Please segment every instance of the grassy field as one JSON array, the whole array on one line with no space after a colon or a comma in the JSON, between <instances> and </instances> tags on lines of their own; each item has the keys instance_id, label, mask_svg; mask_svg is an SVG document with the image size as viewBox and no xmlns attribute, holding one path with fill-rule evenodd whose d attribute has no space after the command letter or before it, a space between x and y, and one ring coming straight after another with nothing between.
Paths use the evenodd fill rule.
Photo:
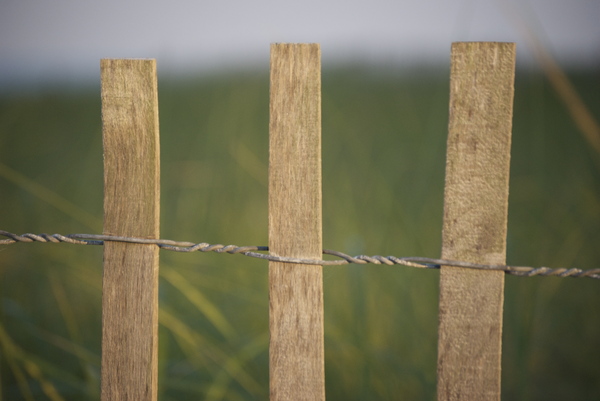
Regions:
<instances>
[{"instance_id":1,"label":"grassy field","mask_svg":"<svg viewBox=\"0 0 600 401\"><path fill-rule=\"evenodd\" d=\"M448 72L400 74L356 68L323 71L323 206L325 247L349 253L440 257L448 93ZM161 237L178 240L245 245L266 245L267 237L268 72L219 75L181 81L159 78L162 167ZM101 247L45 244L0 245L0 400L99 400L102 252ZM267 263L236 255L161 253L160 298L160 400L256 400L268 398L268 318ZM327 399L332 400L430 400L435 398L437 330L438 272L399 267L353 266L324 268ZM507 262L519 265L600 268L600 157L586 142L544 76L519 71L516 83ZM0 95L0 229L15 232L102 233L102 149L99 87L63 90L52 89ZM503 398L526 400L600 400L600 282L591 279L519 278L509 276L506 281L503 346ZM570 74L574 85L596 118L600 120L600 83L597 72Z\"/></svg>"}]
</instances>

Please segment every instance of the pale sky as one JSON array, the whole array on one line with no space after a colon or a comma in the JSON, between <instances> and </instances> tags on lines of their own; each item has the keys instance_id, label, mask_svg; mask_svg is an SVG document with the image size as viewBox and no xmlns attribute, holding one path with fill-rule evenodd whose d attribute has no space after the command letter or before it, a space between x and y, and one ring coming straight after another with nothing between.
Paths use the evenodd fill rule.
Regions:
<instances>
[{"instance_id":1,"label":"pale sky","mask_svg":"<svg viewBox=\"0 0 600 401\"><path fill-rule=\"evenodd\" d=\"M269 45L274 42L316 42L321 44L324 67L347 61L395 64L447 63L452 41L517 41L518 64L531 62L531 52L522 27L530 28L561 64L600 66L600 0L304 0L300 1L278 0L207 0L203 1L181 0L160 1L156 0L0 0L0 83L54 79L72 80L97 79L100 58L156 58L159 72L210 71L219 68L268 67Z\"/></svg>"}]
</instances>

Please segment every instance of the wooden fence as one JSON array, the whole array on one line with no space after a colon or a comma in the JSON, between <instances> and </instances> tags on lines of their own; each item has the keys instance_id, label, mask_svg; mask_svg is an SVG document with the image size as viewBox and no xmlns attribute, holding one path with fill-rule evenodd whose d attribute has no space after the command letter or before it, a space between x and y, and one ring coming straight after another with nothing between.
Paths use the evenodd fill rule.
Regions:
<instances>
[{"instance_id":1,"label":"wooden fence","mask_svg":"<svg viewBox=\"0 0 600 401\"><path fill-rule=\"evenodd\" d=\"M446 175L442 258L489 264L504 264L515 57L515 45L508 43L456 43L452 45L450 109ZM321 116L320 47L316 44L275 44L271 46L270 105L269 218L269 246L272 255L320 260L322 254L321 165ZM117 59L101 61L103 138L104 142L104 234L159 239L159 145L156 67L154 60ZM104 401L127 400L157 400L158 320L158 246L107 241L104 246L103 306L101 397ZM453 267L442 267L440 281L438 362L438 400L496 400L500 398L500 368L504 272L476 271ZM322 266L269 262L270 332L270 400L325 400Z\"/></svg>"}]
</instances>

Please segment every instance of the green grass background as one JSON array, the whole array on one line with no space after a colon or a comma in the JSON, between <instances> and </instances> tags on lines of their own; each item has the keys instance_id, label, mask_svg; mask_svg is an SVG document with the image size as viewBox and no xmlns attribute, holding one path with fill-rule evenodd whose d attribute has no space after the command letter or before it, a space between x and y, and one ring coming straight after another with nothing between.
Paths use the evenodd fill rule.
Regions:
<instances>
[{"instance_id":1,"label":"green grass background","mask_svg":"<svg viewBox=\"0 0 600 401\"><path fill-rule=\"evenodd\" d=\"M323 185L324 247L354 254L440 257L449 78L447 71L398 72L356 67L323 70ZM244 245L267 245L268 71L210 75L182 80L159 76L162 171L161 237L177 240ZM99 400L102 248L61 244L18 244L0 247L0 400ZM267 262L236 255L162 253L160 280L160 400L255 400L268 398L268 317ZM352 265L324 268L326 353L326 391L328 400L430 400L435 398L437 332L438 272L401 267ZM1 94L0 101L0 229L18 233L102 233L102 147L99 85L82 88L49 88ZM520 70L516 80L507 263L536 266L600 268L600 156L588 145L544 75ZM502 371L503 400L600 400L600 281L584 279L506 277ZM597 71L569 73L569 77L596 119L600 119L600 83Z\"/></svg>"}]
</instances>

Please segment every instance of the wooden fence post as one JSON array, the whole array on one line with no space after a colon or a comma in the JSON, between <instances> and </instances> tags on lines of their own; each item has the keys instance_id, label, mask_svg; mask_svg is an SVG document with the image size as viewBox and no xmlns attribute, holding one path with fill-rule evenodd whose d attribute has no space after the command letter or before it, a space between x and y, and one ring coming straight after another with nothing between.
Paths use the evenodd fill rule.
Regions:
<instances>
[{"instance_id":1,"label":"wooden fence post","mask_svg":"<svg viewBox=\"0 0 600 401\"><path fill-rule=\"evenodd\" d=\"M118 60L103 59L101 63L101 80L104 162L104 234L150 238L159 238L159 143L156 67L155 60ZM103 401L127 400L152 401L157 399L158 293L158 246L134 244L107 241L104 245L104 257L102 315L102 352L101 397Z\"/></svg>"},{"instance_id":2,"label":"wooden fence post","mask_svg":"<svg viewBox=\"0 0 600 401\"><path fill-rule=\"evenodd\" d=\"M509 171L515 60L515 45L511 43L485 43L456 43L452 45L449 131L447 154L442 258L486 264L505 264ZM479 271L443 266L440 275L438 364L438 400L500 400L501 347L504 273L499 271Z\"/></svg>"},{"instance_id":3,"label":"wooden fence post","mask_svg":"<svg viewBox=\"0 0 600 401\"><path fill-rule=\"evenodd\" d=\"M320 48L318 44L275 44L271 46L270 111L269 213L269 247L272 255L313 259L322 259L321 164L321 109ZM270 323L270 401L287 400L317 401L325 399L324 382L324 361L322 271L322 266L269 262Z\"/></svg>"}]
</instances>

